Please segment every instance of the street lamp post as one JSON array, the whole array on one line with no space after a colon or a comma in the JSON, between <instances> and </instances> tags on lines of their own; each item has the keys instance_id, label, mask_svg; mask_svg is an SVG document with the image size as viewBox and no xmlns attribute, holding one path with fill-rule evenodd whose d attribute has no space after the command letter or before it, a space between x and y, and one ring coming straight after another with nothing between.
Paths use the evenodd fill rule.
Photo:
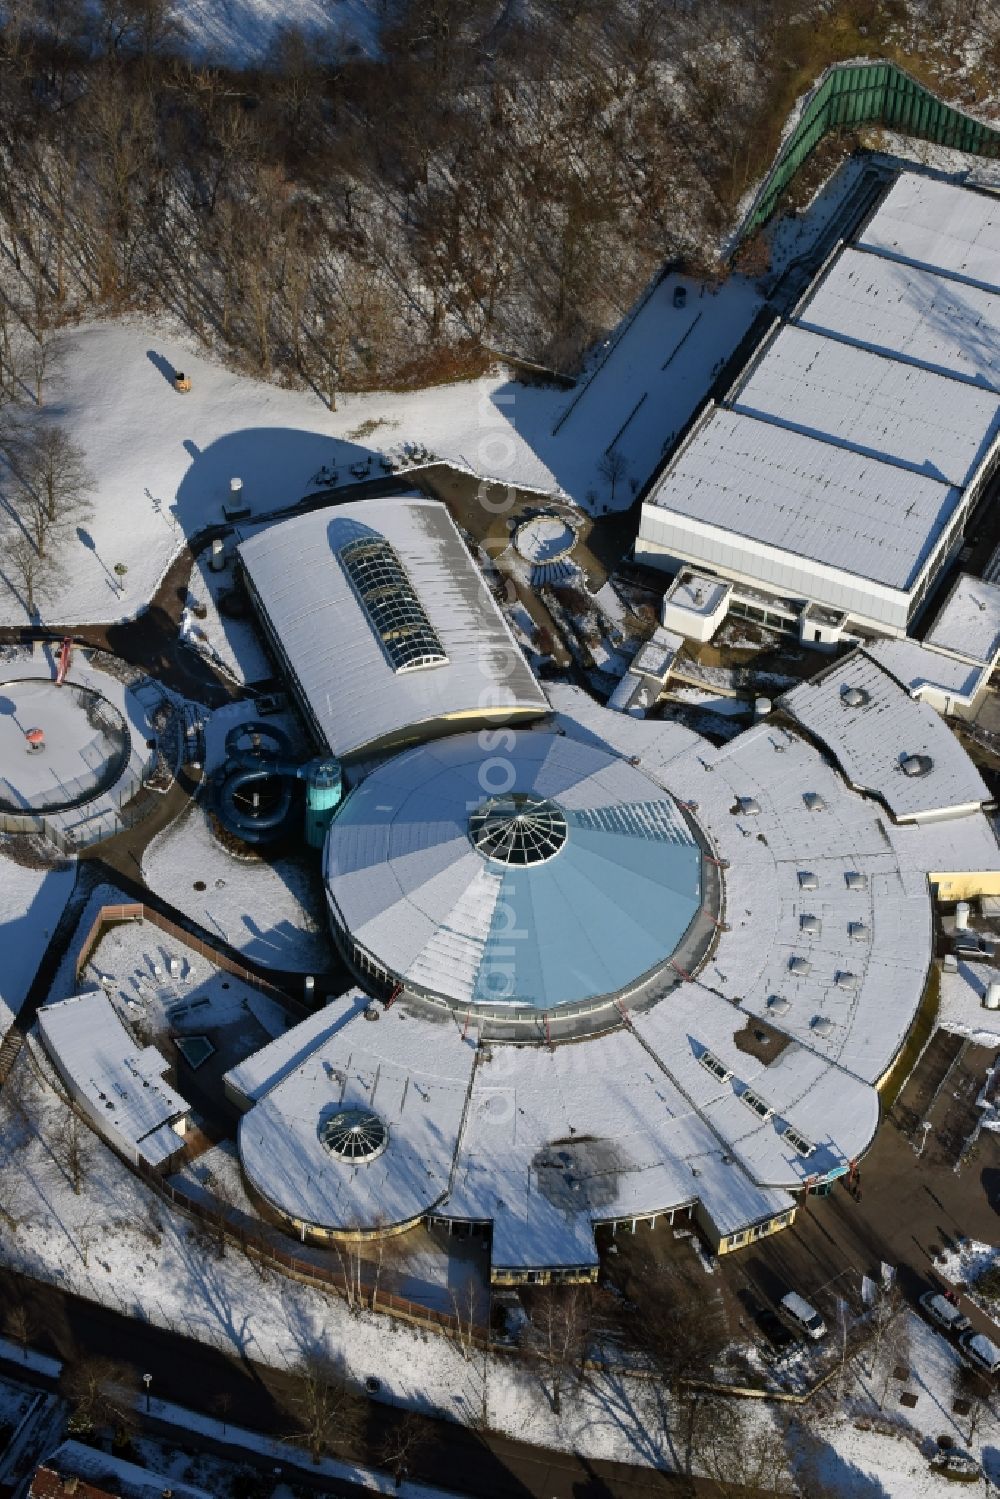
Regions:
<instances>
[{"instance_id":1,"label":"street lamp post","mask_svg":"<svg viewBox=\"0 0 1000 1499\"><path fill-rule=\"evenodd\" d=\"M150 1410L150 1388L152 1381L152 1374L147 1372L143 1374L142 1379L145 1386L146 1396L146 1410L148 1414Z\"/></svg>"}]
</instances>

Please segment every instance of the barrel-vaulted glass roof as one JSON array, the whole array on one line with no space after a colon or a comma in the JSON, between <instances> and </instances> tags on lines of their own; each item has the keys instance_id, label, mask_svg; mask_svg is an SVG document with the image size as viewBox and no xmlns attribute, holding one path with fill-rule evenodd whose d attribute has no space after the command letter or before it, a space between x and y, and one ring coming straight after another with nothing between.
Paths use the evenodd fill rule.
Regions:
<instances>
[{"instance_id":1,"label":"barrel-vaulted glass roof","mask_svg":"<svg viewBox=\"0 0 1000 1499\"><path fill-rule=\"evenodd\" d=\"M642 771L605 750L542 731L505 734L501 751L485 749L474 733L431 743L403 754L372 772L349 796L331 830L325 858L331 907L342 930L389 974L419 991L460 1004L549 1008L619 994L668 961L702 906L702 851L690 823L671 796Z\"/></svg>"}]
</instances>

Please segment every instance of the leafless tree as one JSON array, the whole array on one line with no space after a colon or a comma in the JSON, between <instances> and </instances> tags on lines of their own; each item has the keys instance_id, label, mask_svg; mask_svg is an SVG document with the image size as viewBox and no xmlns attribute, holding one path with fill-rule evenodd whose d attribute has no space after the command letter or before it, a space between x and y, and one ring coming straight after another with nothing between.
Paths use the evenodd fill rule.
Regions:
<instances>
[{"instance_id":1,"label":"leafless tree","mask_svg":"<svg viewBox=\"0 0 1000 1499\"><path fill-rule=\"evenodd\" d=\"M40 559L48 562L56 545L64 540L76 525L90 518L95 481L87 467L82 449L63 428L53 423L38 424L28 438L19 444L11 460L15 483L15 503L21 523L33 542Z\"/></svg>"},{"instance_id":2,"label":"leafless tree","mask_svg":"<svg viewBox=\"0 0 1000 1499\"><path fill-rule=\"evenodd\" d=\"M610 487L610 504L614 505L617 485L624 476L627 470L627 462L623 454L616 449L612 449L604 454L598 465L598 472L608 483Z\"/></svg>"},{"instance_id":3,"label":"leafless tree","mask_svg":"<svg viewBox=\"0 0 1000 1499\"><path fill-rule=\"evenodd\" d=\"M227 1421L233 1405L233 1396L228 1390L220 1390L213 1396L212 1405L221 1422L224 1436L226 1431Z\"/></svg>"},{"instance_id":4,"label":"leafless tree","mask_svg":"<svg viewBox=\"0 0 1000 1499\"><path fill-rule=\"evenodd\" d=\"M553 1412L557 1415L561 1413L563 1395L567 1387L578 1383L582 1377L592 1332L593 1292L589 1285L545 1286L532 1295L529 1310L529 1320L520 1346L546 1386Z\"/></svg>"},{"instance_id":5,"label":"leafless tree","mask_svg":"<svg viewBox=\"0 0 1000 1499\"><path fill-rule=\"evenodd\" d=\"M318 1463L325 1453L332 1451L349 1451L360 1434L364 1413L364 1402L348 1384L341 1364L334 1359L320 1354L312 1354L307 1357L286 1400L289 1412L295 1423L296 1434L304 1441L314 1462Z\"/></svg>"},{"instance_id":6,"label":"leafless tree","mask_svg":"<svg viewBox=\"0 0 1000 1499\"><path fill-rule=\"evenodd\" d=\"M870 1309L872 1340L869 1369L877 1402L880 1409L884 1406L895 1369L906 1364L909 1356L909 1312L895 1279L891 1278L879 1285Z\"/></svg>"},{"instance_id":7,"label":"leafless tree","mask_svg":"<svg viewBox=\"0 0 1000 1499\"><path fill-rule=\"evenodd\" d=\"M135 1370L129 1365L103 1355L86 1355L67 1367L63 1379L63 1388L72 1408L70 1431L92 1433L110 1427L118 1436L131 1431L137 1423L136 1405L139 1383Z\"/></svg>"},{"instance_id":8,"label":"leafless tree","mask_svg":"<svg viewBox=\"0 0 1000 1499\"><path fill-rule=\"evenodd\" d=\"M22 1301L18 1301L9 1310L5 1319L5 1324L8 1334L21 1348L24 1359L27 1360L29 1345L35 1333L35 1320L28 1306Z\"/></svg>"},{"instance_id":9,"label":"leafless tree","mask_svg":"<svg viewBox=\"0 0 1000 1499\"><path fill-rule=\"evenodd\" d=\"M409 1475L410 1467L418 1452L427 1444L428 1438L427 1428L424 1422L412 1412L407 1412L401 1420L392 1425L383 1438L379 1448L379 1461L392 1475L396 1488L400 1487Z\"/></svg>"},{"instance_id":10,"label":"leafless tree","mask_svg":"<svg viewBox=\"0 0 1000 1499\"><path fill-rule=\"evenodd\" d=\"M737 1398L717 1398L700 1402L694 1430L694 1452L699 1473L703 1474L710 1493L720 1499L744 1499L747 1494L776 1494L794 1492L784 1426L767 1412L759 1409L749 1410Z\"/></svg>"},{"instance_id":11,"label":"leafless tree","mask_svg":"<svg viewBox=\"0 0 1000 1499\"><path fill-rule=\"evenodd\" d=\"M971 1448L983 1416L988 1411L993 1391L988 1379L979 1371L964 1363L957 1366L954 1375L954 1393L956 1398L966 1402L968 1407L967 1418L968 1433L966 1440Z\"/></svg>"},{"instance_id":12,"label":"leafless tree","mask_svg":"<svg viewBox=\"0 0 1000 1499\"><path fill-rule=\"evenodd\" d=\"M49 1144L53 1157L65 1174L74 1193L79 1195L91 1161L92 1137L88 1129L72 1106L66 1108L59 1123L49 1136Z\"/></svg>"},{"instance_id":13,"label":"leafless tree","mask_svg":"<svg viewBox=\"0 0 1000 1499\"><path fill-rule=\"evenodd\" d=\"M623 1334L632 1345L640 1349L672 1400L672 1407L664 1406L664 1420L671 1420L675 1411L681 1427L680 1436L685 1467L690 1472L696 1432L706 1398L701 1384L712 1380L727 1337L725 1310L718 1292L708 1293L703 1275L694 1260L675 1260L665 1265L641 1242L619 1235L620 1253L608 1260L609 1273L619 1293L617 1305ZM664 1436L674 1441L675 1433L666 1430Z\"/></svg>"}]
</instances>

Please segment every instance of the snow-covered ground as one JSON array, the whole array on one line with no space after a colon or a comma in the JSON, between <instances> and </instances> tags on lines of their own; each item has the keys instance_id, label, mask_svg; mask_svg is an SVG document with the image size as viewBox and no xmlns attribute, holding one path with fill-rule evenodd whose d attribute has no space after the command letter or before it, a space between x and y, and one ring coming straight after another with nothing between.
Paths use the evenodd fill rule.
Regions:
<instances>
[{"instance_id":1,"label":"snow-covered ground","mask_svg":"<svg viewBox=\"0 0 1000 1499\"><path fill-rule=\"evenodd\" d=\"M31 1128L15 1144L5 1170L15 1184L23 1222L17 1234L0 1237L0 1260L96 1300L217 1347L281 1367L296 1367L310 1351L342 1355L350 1376L360 1381L375 1372L389 1401L462 1420L474 1418L482 1408L484 1375L481 1355L467 1360L458 1344L367 1313L352 1313L344 1302L272 1273L264 1274L233 1247L221 1258L182 1216L165 1207L98 1139L87 1135L85 1186L77 1196L44 1141L56 1138L64 1106L44 1080L27 1089ZM813 1424L822 1472L836 1482L834 1493L859 1499L919 1499L941 1492L922 1453L940 1434L967 1448L967 1429L951 1409L957 1354L946 1340L915 1315L908 1315L910 1341L905 1388L918 1397L912 1410L900 1407L901 1382L892 1381L883 1417L900 1435L858 1429L875 1410L862 1358L848 1369L846 1404ZM655 1385L620 1373L593 1374L585 1387L564 1400L562 1416L555 1417L540 1382L513 1358L493 1355L485 1379L490 1425L523 1439L596 1457L654 1463L666 1460ZM970 1448L989 1468L996 1462L1000 1424L987 1412ZM753 1402L750 1418L770 1422L774 1416L764 1402ZM30 1042L42 1079L51 1075L34 1041ZM15 1067L27 1075L31 1062L23 1053Z\"/></svg>"},{"instance_id":2,"label":"snow-covered ground","mask_svg":"<svg viewBox=\"0 0 1000 1499\"><path fill-rule=\"evenodd\" d=\"M319 855L313 855L314 869L307 862L309 855L252 860L232 857L214 837L201 804L196 802L176 821L156 837L143 853L142 874L146 885L209 932L217 935L252 960L276 968L299 972L325 971L332 957L319 878Z\"/></svg>"},{"instance_id":3,"label":"snow-covered ground","mask_svg":"<svg viewBox=\"0 0 1000 1499\"><path fill-rule=\"evenodd\" d=\"M500 375L400 394L380 393L344 397L334 414L311 392L285 389L239 375L206 359L184 337L167 337L159 326L132 321L85 324L60 336L60 372L47 397L97 478L93 517L67 542L66 579L39 598L42 619L53 624L111 621L136 614L147 603L184 538L222 520L233 477L243 479L243 500L257 516L286 508L317 488L314 478L323 467L334 467L344 481L351 465L405 441L420 442L442 459L493 481L546 494L563 493L593 511L628 508L636 484L652 471L670 434L679 430L707 389L713 368L734 349L760 304L753 286L738 276L702 298L690 282L687 310L673 309L670 278L647 300L611 348L558 432L553 428L579 392L523 385ZM0 624L20 624L26 616L13 591L0 590ZM625 466L613 489L600 467L611 444ZM192 390L180 395L171 385L175 368L191 376Z\"/></svg>"},{"instance_id":4,"label":"snow-covered ground","mask_svg":"<svg viewBox=\"0 0 1000 1499\"><path fill-rule=\"evenodd\" d=\"M354 48L370 54L377 50L379 6L371 0L175 0L174 13L181 26L188 48L200 61L222 63L233 67L250 66L262 61L283 28L296 27L308 35L324 33L341 48Z\"/></svg>"},{"instance_id":5,"label":"snow-covered ground","mask_svg":"<svg viewBox=\"0 0 1000 1499\"><path fill-rule=\"evenodd\" d=\"M460 1420L474 1418L483 1406L483 1357L467 1360L457 1343L407 1327L382 1315L352 1312L342 1300L260 1268L231 1247L221 1259L183 1216L171 1210L98 1140L87 1133L84 1189L77 1196L45 1141L57 1137L64 1106L48 1083L38 1083L29 1100L32 1123L5 1164L5 1177L16 1188L20 1230L0 1237L0 1261L111 1307L227 1351L287 1369L297 1367L308 1353L322 1352L343 1357L348 1375L360 1382L375 1373L387 1401ZM537 1379L515 1360L492 1357L486 1382L490 1425L522 1439L592 1455L639 1461L654 1460L661 1449L655 1434L656 1391L641 1380L625 1388L619 1376L598 1377L556 1417ZM50 1076L47 1062L32 1042L42 1076ZM31 1065L23 1052L14 1074L28 1073Z\"/></svg>"},{"instance_id":6,"label":"snow-covered ground","mask_svg":"<svg viewBox=\"0 0 1000 1499\"><path fill-rule=\"evenodd\" d=\"M9 858L0 856L0 929L3 935L3 964L0 973L0 1034L5 1033L24 1000L45 950L75 883L75 866L68 864L50 870L25 867Z\"/></svg>"}]
</instances>

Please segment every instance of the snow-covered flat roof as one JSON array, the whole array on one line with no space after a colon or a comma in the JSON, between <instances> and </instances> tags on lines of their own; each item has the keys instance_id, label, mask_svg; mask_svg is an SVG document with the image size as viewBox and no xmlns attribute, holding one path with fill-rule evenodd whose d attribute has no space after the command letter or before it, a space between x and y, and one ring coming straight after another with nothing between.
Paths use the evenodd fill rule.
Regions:
<instances>
[{"instance_id":1,"label":"snow-covered flat roof","mask_svg":"<svg viewBox=\"0 0 1000 1499\"><path fill-rule=\"evenodd\" d=\"M783 328L752 371L733 401L734 409L890 462L964 488L1000 429L1000 394L977 390L943 376L792 324Z\"/></svg>"},{"instance_id":2,"label":"snow-covered flat roof","mask_svg":"<svg viewBox=\"0 0 1000 1499\"><path fill-rule=\"evenodd\" d=\"M335 756L350 757L387 740L419 737L420 727L453 715L544 713L548 704L444 504L426 498L403 496L349 503L283 521L241 542L239 555L270 628L285 657L316 730ZM367 607L360 591L368 586L353 564L360 560L351 543L389 544L378 565L401 573L416 599L391 598L386 589L371 588ZM402 639L410 640L423 620L430 664L401 667L393 653ZM385 607L395 610L390 618L382 618Z\"/></svg>"},{"instance_id":3,"label":"snow-covered flat roof","mask_svg":"<svg viewBox=\"0 0 1000 1499\"><path fill-rule=\"evenodd\" d=\"M690 518L706 526L902 590L910 587L960 502L960 491L951 485L741 413L716 408L666 472L646 503Z\"/></svg>"},{"instance_id":4,"label":"snow-covered flat roof","mask_svg":"<svg viewBox=\"0 0 1000 1499\"><path fill-rule=\"evenodd\" d=\"M643 645L637 653L632 663L632 670L640 675L646 675L654 678L662 683L666 681L678 653L684 646L683 637L658 625L651 637Z\"/></svg>"},{"instance_id":5,"label":"snow-covered flat roof","mask_svg":"<svg viewBox=\"0 0 1000 1499\"><path fill-rule=\"evenodd\" d=\"M930 706L913 698L885 668L860 649L813 681L802 684L780 698L780 706L830 749L852 785L880 796L897 821L980 807L991 799L989 791L967 754L942 718Z\"/></svg>"},{"instance_id":6,"label":"snow-covered flat roof","mask_svg":"<svg viewBox=\"0 0 1000 1499\"><path fill-rule=\"evenodd\" d=\"M926 689L934 689L966 699L972 699L983 678L983 667L931 648L911 638L894 638L867 643L865 653L880 665L915 697L921 696Z\"/></svg>"},{"instance_id":7,"label":"snow-covered flat roof","mask_svg":"<svg viewBox=\"0 0 1000 1499\"><path fill-rule=\"evenodd\" d=\"M956 580L944 604L925 638L927 644L943 651L949 651L965 660L993 667L1000 651L1000 586L963 572Z\"/></svg>"},{"instance_id":8,"label":"snow-covered flat roof","mask_svg":"<svg viewBox=\"0 0 1000 1499\"><path fill-rule=\"evenodd\" d=\"M413 1022L399 1003L373 1023L355 1014L354 1023L326 1036L243 1116L239 1130L240 1159L250 1180L269 1202L293 1220L345 1230L402 1225L422 1216L446 1196L475 1057L474 1039L463 1040L457 1021L443 1012L437 1024ZM362 1165L336 1156L320 1136L321 1126L347 1110L371 1111L386 1125L388 1139L380 1155Z\"/></svg>"},{"instance_id":9,"label":"snow-covered flat roof","mask_svg":"<svg viewBox=\"0 0 1000 1499\"><path fill-rule=\"evenodd\" d=\"M139 1047L126 1030L107 995L101 990L94 990L45 1006L38 1011L38 1024L46 1049L64 1081L88 1108L97 1130L130 1146L149 1165L156 1167L181 1148L181 1138L170 1126L188 1114L189 1103L163 1080L169 1064L155 1046Z\"/></svg>"},{"instance_id":10,"label":"snow-covered flat roof","mask_svg":"<svg viewBox=\"0 0 1000 1499\"><path fill-rule=\"evenodd\" d=\"M797 325L970 382L991 391L1000 390L1000 294L954 281L929 270L911 266L847 246L815 288L796 318Z\"/></svg>"},{"instance_id":11,"label":"snow-covered flat roof","mask_svg":"<svg viewBox=\"0 0 1000 1499\"><path fill-rule=\"evenodd\" d=\"M701 618L710 618L723 603L732 591L732 584L709 574L685 568L677 576L664 596L664 606L669 604Z\"/></svg>"},{"instance_id":12,"label":"snow-covered flat roof","mask_svg":"<svg viewBox=\"0 0 1000 1499\"><path fill-rule=\"evenodd\" d=\"M278 1084L324 1041L344 1025L359 1009L363 1010L369 1001L362 991L353 989L289 1029L230 1069L223 1080L244 1099L253 1103Z\"/></svg>"},{"instance_id":13,"label":"snow-covered flat roof","mask_svg":"<svg viewBox=\"0 0 1000 1499\"><path fill-rule=\"evenodd\" d=\"M993 195L972 191L956 184L920 174L907 172L901 173L857 241L862 247L917 265L939 270L949 275L1000 291L1000 201Z\"/></svg>"}]
</instances>

